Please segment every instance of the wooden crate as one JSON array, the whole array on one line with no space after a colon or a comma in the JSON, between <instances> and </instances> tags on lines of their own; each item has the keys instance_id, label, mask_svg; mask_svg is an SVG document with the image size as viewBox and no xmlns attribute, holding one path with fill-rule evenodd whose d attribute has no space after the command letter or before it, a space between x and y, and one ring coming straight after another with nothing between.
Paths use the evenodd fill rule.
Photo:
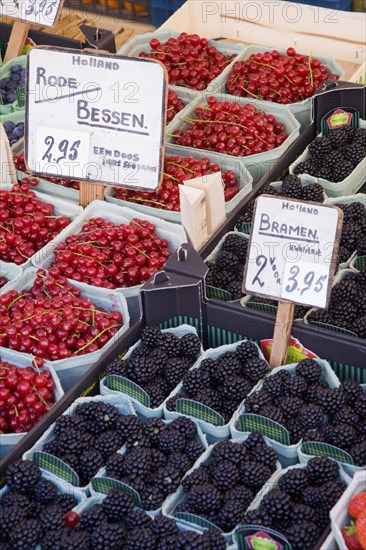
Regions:
<instances>
[{"instance_id":1,"label":"wooden crate","mask_svg":"<svg viewBox=\"0 0 366 550\"><path fill-rule=\"evenodd\" d=\"M340 11L274 0L232 0L227 1L211 0L189 0L161 26L159 30L171 30L179 32L197 33L208 38L223 38L247 44L259 44L270 48L285 49L292 46L302 53L315 55L332 56L344 68L347 80L366 83L366 14Z\"/></svg>"}]
</instances>

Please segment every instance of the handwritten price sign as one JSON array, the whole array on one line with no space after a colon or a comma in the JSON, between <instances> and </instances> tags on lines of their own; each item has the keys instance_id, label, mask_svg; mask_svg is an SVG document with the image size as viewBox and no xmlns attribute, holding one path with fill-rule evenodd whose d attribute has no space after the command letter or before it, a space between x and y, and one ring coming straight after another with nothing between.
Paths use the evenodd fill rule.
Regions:
<instances>
[{"instance_id":1,"label":"handwritten price sign","mask_svg":"<svg viewBox=\"0 0 366 550\"><path fill-rule=\"evenodd\" d=\"M322 308L326 307L329 299L330 288L335 269L335 259L337 255L343 216L342 211L336 207L303 202L263 195L257 199L254 219L250 241L250 250L244 277L243 290L247 293Z\"/></svg>"},{"instance_id":2,"label":"handwritten price sign","mask_svg":"<svg viewBox=\"0 0 366 550\"><path fill-rule=\"evenodd\" d=\"M47 47L36 47L28 54L27 71L27 100L26 105L25 154L28 167L34 174L69 178L83 182L103 183L152 191L157 188L162 178L164 149L167 83L166 70L160 63L149 60Z\"/></svg>"},{"instance_id":3,"label":"handwritten price sign","mask_svg":"<svg viewBox=\"0 0 366 550\"><path fill-rule=\"evenodd\" d=\"M49 27L53 27L58 17L63 1L61 0L0 0L0 15L8 17L26 22Z\"/></svg>"}]
</instances>

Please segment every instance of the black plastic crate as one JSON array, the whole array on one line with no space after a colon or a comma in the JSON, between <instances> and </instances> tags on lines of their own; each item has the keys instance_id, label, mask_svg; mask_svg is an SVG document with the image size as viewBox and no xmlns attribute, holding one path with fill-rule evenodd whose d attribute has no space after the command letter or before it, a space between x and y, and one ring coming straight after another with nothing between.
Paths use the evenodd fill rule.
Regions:
<instances>
[{"instance_id":1,"label":"black plastic crate","mask_svg":"<svg viewBox=\"0 0 366 550\"><path fill-rule=\"evenodd\" d=\"M74 10L96 14L100 16L107 16L115 18L115 20L132 20L147 23L151 23L151 9L149 0L131 0L127 1L121 0L65 0L64 6Z\"/></svg>"}]
</instances>

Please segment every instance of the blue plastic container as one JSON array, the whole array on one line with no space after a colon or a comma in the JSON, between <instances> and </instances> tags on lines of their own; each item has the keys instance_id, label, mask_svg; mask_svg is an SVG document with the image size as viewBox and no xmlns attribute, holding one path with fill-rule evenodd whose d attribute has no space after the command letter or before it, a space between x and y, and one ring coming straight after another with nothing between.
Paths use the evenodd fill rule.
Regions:
<instances>
[{"instance_id":1,"label":"blue plastic container","mask_svg":"<svg viewBox=\"0 0 366 550\"><path fill-rule=\"evenodd\" d=\"M298 0L299 3L309 5L313 5L321 8L325 8L334 10L351 11L352 9L352 0Z\"/></svg>"},{"instance_id":2,"label":"blue plastic container","mask_svg":"<svg viewBox=\"0 0 366 550\"><path fill-rule=\"evenodd\" d=\"M185 0L152 0L150 9L151 15L152 24L158 29L169 17L173 15L176 10L182 6L185 2Z\"/></svg>"}]
</instances>

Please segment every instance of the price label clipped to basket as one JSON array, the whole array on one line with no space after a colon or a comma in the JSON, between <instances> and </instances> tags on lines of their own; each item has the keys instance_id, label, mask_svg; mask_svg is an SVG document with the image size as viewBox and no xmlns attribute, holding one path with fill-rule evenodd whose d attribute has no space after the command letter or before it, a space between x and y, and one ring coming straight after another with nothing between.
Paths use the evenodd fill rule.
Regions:
<instances>
[{"instance_id":1,"label":"price label clipped to basket","mask_svg":"<svg viewBox=\"0 0 366 550\"><path fill-rule=\"evenodd\" d=\"M243 293L279 300L271 360L271 366L282 365L287 353L287 346L293 322L295 304L324 308L328 305L333 277L335 272L340 237L343 221L343 212L338 207L263 195L257 198L249 245L249 253L244 274Z\"/></svg>"},{"instance_id":2,"label":"price label clipped to basket","mask_svg":"<svg viewBox=\"0 0 366 550\"><path fill-rule=\"evenodd\" d=\"M163 168L167 87L166 69L158 62L141 58L130 58L95 52L79 52L60 48L36 47L29 53L27 63L27 88L25 142L25 153L27 166L34 174L61 177L90 183L107 184L152 191L158 187L162 178Z\"/></svg>"}]
</instances>

